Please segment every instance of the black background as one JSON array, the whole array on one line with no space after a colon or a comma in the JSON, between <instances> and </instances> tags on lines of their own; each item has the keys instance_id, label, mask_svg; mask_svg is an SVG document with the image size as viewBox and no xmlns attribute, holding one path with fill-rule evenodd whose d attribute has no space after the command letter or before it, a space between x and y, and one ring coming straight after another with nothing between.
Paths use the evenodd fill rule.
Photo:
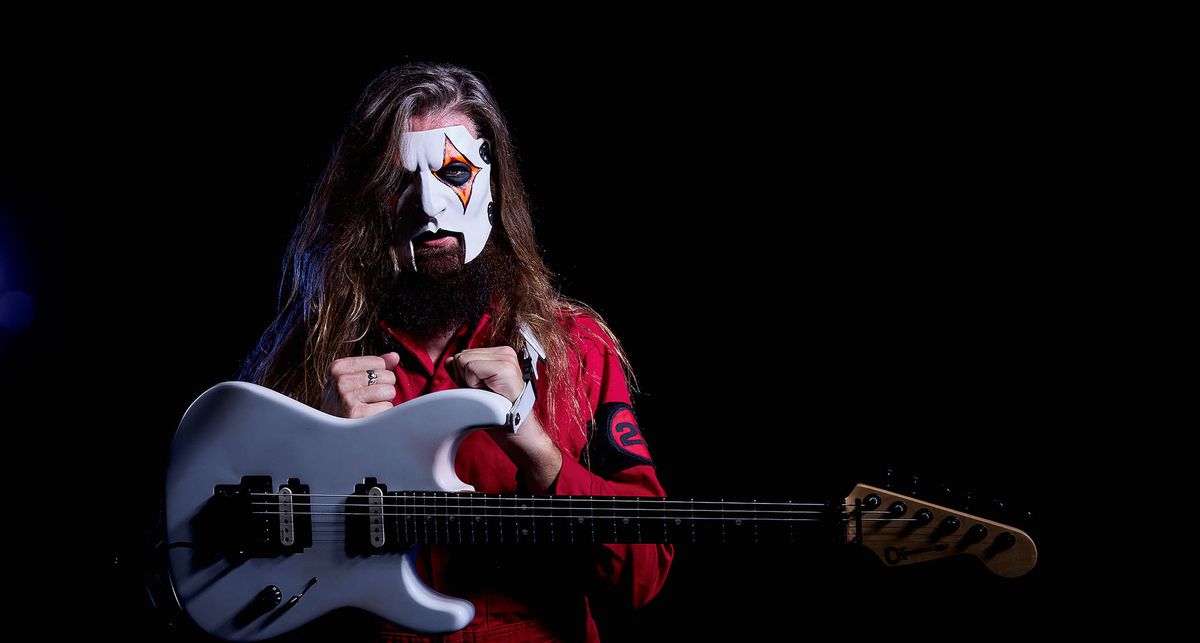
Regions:
<instances>
[{"instance_id":1,"label":"black background","mask_svg":"<svg viewBox=\"0 0 1200 643\"><path fill-rule=\"evenodd\" d=\"M966 558L891 570L857 549L681 547L663 594L621 629L620 634L731 635L798 633L818 625L917 634L979 626L1018 631L1045 613L1060 555L1043 493L1060 458L1054 436L1072 429L1057 405L1068 382L1067 319L1079 276L1050 240L1058 232L1044 215L1063 199L1053 190L1067 155L1062 142L1072 118L1067 61L964 38L954 43L845 42L787 52L648 46L629 51L471 55L437 50L322 56L247 49L196 59L168 46L86 51L71 64L33 68L10 56L0 228L6 289L24 288L38 304L34 324L21 334L2 332L7 425L32 427L12 434L11 459L42 465L38 491L55 490L51 504L33 502L29 515L63 525L62 555L39 557L28 585L33 604L44 609L68 595L74 614L103 614L88 627L159 634L139 587L135 565L171 434L187 404L209 386L232 377L273 313L284 245L358 93L378 72L408 59L451 60L482 72L509 117L546 258L568 294L594 305L623 340L642 385L635 407L667 493L679 497L832 499L859 481L878 481L889 464L1033 511L1042 560L1024 579L1001 580ZM65 567L91 569L86 590L64 590ZM8 535L24 546L42 532L19 530Z\"/></svg>"}]
</instances>

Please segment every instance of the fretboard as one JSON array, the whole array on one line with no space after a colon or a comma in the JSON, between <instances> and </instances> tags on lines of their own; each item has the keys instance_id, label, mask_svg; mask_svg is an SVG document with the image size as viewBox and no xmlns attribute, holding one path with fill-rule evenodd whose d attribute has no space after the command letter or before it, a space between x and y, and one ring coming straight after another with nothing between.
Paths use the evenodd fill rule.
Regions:
<instances>
[{"instance_id":1,"label":"fretboard","mask_svg":"<svg viewBox=\"0 0 1200 643\"><path fill-rule=\"evenodd\" d=\"M314 525L344 524L348 542L369 542L369 529L383 527L384 539L389 545L418 543L437 544L538 544L694 542L709 543L791 542L811 537L815 527L839 529L846 523L841 510L822 503L691 500L645 497L538 496L468 493L392 492L373 502L364 496L352 496L339 503L314 498L312 510Z\"/></svg>"}]
</instances>

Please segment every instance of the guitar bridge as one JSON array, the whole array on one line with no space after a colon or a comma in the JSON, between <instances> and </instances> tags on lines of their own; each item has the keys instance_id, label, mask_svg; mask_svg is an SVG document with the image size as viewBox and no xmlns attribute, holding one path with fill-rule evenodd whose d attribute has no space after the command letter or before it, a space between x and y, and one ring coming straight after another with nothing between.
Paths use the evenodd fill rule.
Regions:
<instances>
[{"instance_id":1,"label":"guitar bridge","mask_svg":"<svg viewBox=\"0 0 1200 643\"><path fill-rule=\"evenodd\" d=\"M272 490L272 479L268 476L244 476L239 484L215 485L213 496L197 516L194 525L197 549L222 554L231 558L272 557L282 554L299 553L312 545L312 522L308 486L301 484L298 478L291 478L276 491Z\"/></svg>"}]
</instances>

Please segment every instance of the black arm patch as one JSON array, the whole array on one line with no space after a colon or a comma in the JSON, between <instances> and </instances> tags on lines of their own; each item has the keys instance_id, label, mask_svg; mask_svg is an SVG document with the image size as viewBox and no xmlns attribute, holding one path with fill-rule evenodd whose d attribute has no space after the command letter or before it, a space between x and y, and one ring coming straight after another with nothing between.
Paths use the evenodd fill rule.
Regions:
<instances>
[{"instance_id":1,"label":"black arm patch","mask_svg":"<svg viewBox=\"0 0 1200 643\"><path fill-rule=\"evenodd\" d=\"M608 402L600 406L592 423L588 448L583 452L582 463L594 473L603 477L640 464L649 464L653 466L648 450L631 406L622 402Z\"/></svg>"}]
</instances>

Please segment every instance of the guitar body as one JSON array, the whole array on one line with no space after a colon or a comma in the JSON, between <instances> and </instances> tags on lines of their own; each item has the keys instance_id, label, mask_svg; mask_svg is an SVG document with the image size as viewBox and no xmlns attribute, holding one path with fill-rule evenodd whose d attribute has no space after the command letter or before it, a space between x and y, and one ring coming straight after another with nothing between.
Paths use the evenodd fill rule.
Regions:
<instances>
[{"instance_id":1,"label":"guitar body","mask_svg":"<svg viewBox=\"0 0 1200 643\"><path fill-rule=\"evenodd\" d=\"M315 503L341 503L366 476L373 476L394 489L454 492L473 490L455 476L453 462L458 443L471 430L503 424L512 404L495 393L468 389L439 392L420 397L381 414L358 420L332 417L268 389L247 383L227 382L208 390L185 412L172 446L166 478L166 524L170 572L174 590L187 614L201 628L221 638L239 641L261 640L284 634L334 609L354 605L416 632L451 632L467 626L475 612L470 602L435 593L420 580L414 569L415 548L367 556L351 553L339 530L314 520L311 543L298 553L241 557L213 556L189 545L203 540L203 515L218 485L235 485L245 476L270 476L272 494L291 478L297 478ZM256 604L265 588L275 586L283 600L270 611ZM303 592L303 596L288 607L289 599Z\"/></svg>"}]
</instances>

